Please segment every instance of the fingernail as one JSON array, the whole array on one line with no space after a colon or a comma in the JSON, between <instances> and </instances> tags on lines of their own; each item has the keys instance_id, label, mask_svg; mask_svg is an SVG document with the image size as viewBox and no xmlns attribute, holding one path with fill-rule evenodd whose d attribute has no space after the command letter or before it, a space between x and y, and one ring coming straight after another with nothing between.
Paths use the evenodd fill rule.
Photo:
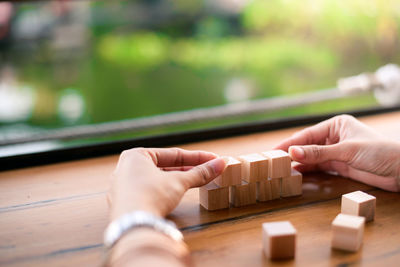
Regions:
<instances>
[{"instance_id":1,"label":"fingernail","mask_svg":"<svg viewBox=\"0 0 400 267\"><path fill-rule=\"evenodd\" d=\"M220 174L224 170L226 165L226 161L225 158L216 158L218 159L214 159L208 162L208 165L212 168L213 168L215 174Z\"/></svg>"},{"instance_id":2,"label":"fingernail","mask_svg":"<svg viewBox=\"0 0 400 267\"><path fill-rule=\"evenodd\" d=\"M305 158L305 154L304 150L300 147L296 146L293 146L289 148L289 154L290 154L292 158L297 159L299 159L300 160Z\"/></svg>"},{"instance_id":3,"label":"fingernail","mask_svg":"<svg viewBox=\"0 0 400 267\"><path fill-rule=\"evenodd\" d=\"M221 157L219 155L213 152L207 152L212 155L216 158Z\"/></svg>"},{"instance_id":4,"label":"fingernail","mask_svg":"<svg viewBox=\"0 0 400 267\"><path fill-rule=\"evenodd\" d=\"M221 158L225 161L225 164L228 164L229 162L229 157L225 156Z\"/></svg>"}]
</instances>

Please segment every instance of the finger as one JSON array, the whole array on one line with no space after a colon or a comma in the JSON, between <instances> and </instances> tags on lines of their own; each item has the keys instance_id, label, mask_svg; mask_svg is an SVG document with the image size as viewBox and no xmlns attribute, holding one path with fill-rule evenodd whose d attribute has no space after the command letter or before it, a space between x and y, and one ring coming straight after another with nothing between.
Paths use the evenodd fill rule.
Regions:
<instances>
[{"instance_id":1,"label":"finger","mask_svg":"<svg viewBox=\"0 0 400 267\"><path fill-rule=\"evenodd\" d=\"M337 131L331 131L332 128L336 128L335 118L331 118L331 119L321 122L313 126L304 129L296 133L292 136L284 140L273 149L280 149L288 152L289 147L295 145L301 145L320 144L324 144L327 138L330 137L332 138L331 133Z\"/></svg>"},{"instance_id":2,"label":"finger","mask_svg":"<svg viewBox=\"0 0 400 267\"><path fill-rule=\"evenodd\" d=\"M161 170L166 171L186 171L190 170L195 166L180 166L176 167L164 167L160 168Z\"/></svg>"},{"instance_id":3,"label":"finger","mask_svg":"<svg viewBox=\"0 0 400 267\"><path fill-rule=\"evenodd\" d=\"M210 152L200 151L191 151L178 148L151 148L146 150L152 158L155 164L159 167L166 167L189 166L195 166L206 162L219 157L215 154Z\"/></svg>"},{"instance_id":4,"label":"finger","mask_svg":"<svg viewBox=\"0 0 400 267\"><path fill-rule=\"evenodd\" d=\"M358 150L356 143L343 143L345 142L337 144L320 146L322 145L291 146L289 149L289 154L293 160L305 164L318 164L329 161L333 161L350 162Z\"/></svg>"},{"instance_id":5,"label":"finger","mask_svg":"<svg viewBox=\"0 0 400 267\"><path fill-rule=\"evenodd\" d=\"M179 176L187 188L198 187L207 184L223 172L226 166L226 159L222 158L217 158L202 164L194 167L190 170L186 172L177 172L176 175Z\"/></svg>"}]
</instances>

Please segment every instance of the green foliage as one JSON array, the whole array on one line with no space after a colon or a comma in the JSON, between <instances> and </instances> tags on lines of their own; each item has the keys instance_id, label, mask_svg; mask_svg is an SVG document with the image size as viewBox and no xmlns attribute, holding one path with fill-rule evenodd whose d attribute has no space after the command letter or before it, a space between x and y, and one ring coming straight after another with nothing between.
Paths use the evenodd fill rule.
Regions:
<instances>
[{"instance_id":1,"label":"green foliage","mask_svg":"<svg viewBox=\"0 0 400 267\"><path fill-rule=\"evenodd\" d=\"M169 40L151 32L147 32L145 33L140 33L129 36L116 36L113 34L107 35L100 40L98 49L99 53L105 59L117 64L123 65L127 67L134 67L140 69L147 69L161 64L166 60L169 43Z\"/></svg>"},{"instance_id":2,"label":"green foliage","mask_svg":"<svg viewBox=\"0 0 400 267\"><path fill-rule=\"evenodd\" d=\"M398 4L396 0L383 1L377 0L364 1L364 0L339 1L333 0L305 0L301 1L291 0L273 0L269 1L259 0L253 0L247 7L243 13L242 20L244 25L248 30L255 31L268 31L272 30L279 31L283 29L285 33L295 31L308 30L313 34L320 36L330 36L336 39L338 36L347 37L365 37L368 39L379 34L385 23L391 23L399 25L398 17L400 12L398 8Z\"/></svg>"},{"instance_id":3,"label":"green foliage","mask_svg":"<svg viewBox=\"0 0 400 267\"><path fill-rule=\"evenodd\" d=\"M238 14L224 14L205 8L204 1L151 1L93 2L90 7L93 17L102 22L97 25L95 19L87 25L93 37L86 50L76 57L59 58L48 43L40 43L40 49L28 56L20 56L17 52L8 58L18 68L21 79L36 89L38 97L47 101L38 102L29 124L45 126L63 126L62 122L57 116L55 110L58 94L66 88L78 88L86 103L86 113L83 122L93 123L132 118L195 108L225 104L224 90L232 79L241 78L252 81L255 88L251 97L255 99L277 95L288 95L335 86L337 78L366 71L372 71L389 62L400 63L399 31L400 27L400 9L396 0L349 0L345 1L329 0L253 0ZM376 105L375 99L370 96L311 105L272 113L220 121L160 129L137 134L149 134L200 127L205 127L257 119L343 110ZM130 17L131 5L136 8L142 4L149 8L153 6L166 13L166 18L144 16ZM35 7L29 3L21 6L16 15L22 15ZM108 14L107 20L101 21L103 15Z\"/></svg>"},{"instance_id":4,"label":"green foliage","mask_svg":"<svg viewBox=\"0 0 400 267\"><path fill-rule=\"evenodd\" d=\"M212 69L216 68L225 71L240 71L262 73L272 72L275 74L285 69L296 68L312 72L330 72L337 66L337 59L331 51L322 47L317 47L304 41L292 40L281 38L263 38L251 37L241 38L233 37L214 40L202 39L187 39L169 40L150 33L144 33L121 37L106 36L99 41L98 51L103 58L114 64L145 70L149 70L149 68L168 63L172 63L196 70Z\"/></svg>"}]
</instances>

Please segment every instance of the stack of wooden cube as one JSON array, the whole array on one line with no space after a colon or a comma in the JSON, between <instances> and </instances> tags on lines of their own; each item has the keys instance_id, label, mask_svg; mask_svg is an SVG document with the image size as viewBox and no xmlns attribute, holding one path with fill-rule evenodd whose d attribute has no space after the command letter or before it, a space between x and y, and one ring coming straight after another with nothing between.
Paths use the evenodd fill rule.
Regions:
<instances>
[{"instance_id":1,"label":"stack of wooden cube","mask_svg":"<svg viewBox=\"0 0 400 267\"><path fill-rule=\"evenodd\" d=\"M291 160L288 154L281 150L266 151L266 152L243 155L236 158L230 157L224 172L213 181L206 185L200 188L199 193L200 204L207 210L216 210L228 208L231 204L235 207L239 207L254 204L258 201L263 202L276 199L283 197L297 196L302 194L302 174L291 168Z\"/></svg>"}]
</instances>

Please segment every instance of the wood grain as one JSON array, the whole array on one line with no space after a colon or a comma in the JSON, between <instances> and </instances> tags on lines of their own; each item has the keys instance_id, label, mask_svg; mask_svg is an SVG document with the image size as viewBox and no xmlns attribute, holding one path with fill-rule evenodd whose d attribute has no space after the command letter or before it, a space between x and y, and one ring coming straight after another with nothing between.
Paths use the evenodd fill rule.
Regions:
<instances>
[{"instance_id":1,"label":"wood grain","mask_svg":"<svg viewBox=\"0 0 400 267\"><path fill-rule=\"evenodd\" d=\"M249 183L252 183L256 182L261 181L264 179L268 178L268 168L269 164L268 159L264 157L259 154L255 154L242 155L237 158L242 162L242 176L241 174L242 179Z\"/></svg>"},{"instance_id":2,"label":"wood grain","mask_svg":"<svg viewBox=\"0 0 400 267\"><path fill-rule=\"evenodd\" d=\"M249 205L256 204L256 183L249 183L243 180L241 185L230 186L229 191L230 199L230 203L232 203L234 207L241 207Z\"/></svg>"},{"instance_id":3,"label":"wood grain","mask_svg":"<svg viewBox=\"0 0 400 267\"><path fill-rule=\"evenodd\" d=\"M296 242L296 230L293 226L289 221L276 221L274 222L267 222L262 224L263 240L263 248L264 254L267 258L272 260L289 259L294 258L295 254Z\"/></svg>"},{"instance_id":4,"label":"wood grain","mask_svg":"<svg viewBox=\"0 0 400 267\"><path fill-rule=\"evenodd\" d=\"M269 179L264 179L258 182L257 181L256 190L256 197L259 202L272 201L270 200L279 199L280 197L280 179L273 179L275 180Z\"/></svg>"},{"instance_id":5,"label":"wood grain","mask_svg":"<svg viewBox=\"0 0 400 267\"><path fill-rule=\"evenodd\" d=\"M283 197L287 197L301 195L302 193L302 174L296 170L292 169L291 172L291 176L282 178L281 191L281 196Z\"/></svg>"},{"instance_id":6,"label":"wood grain","mask_svg":"<svg viewBox=\"0 0 400 267\"><path fill-rule=\"evenodd\" d=\"M365 224L365 218L358 216L339 213L335 218L332 223L332 231L331 235L332 237L331 242L332 248L337 249L354 252L358 250L362 246L364 228Z\"/></svg>"},{"instance_id":7,"label":"wood grain","mask_svg":"<svg viewBox=\"0 0 400 267\"><path fill-rule=\"evenodd\" d=\"M376 203L376 198L364 192L360 191L355 191L342 196L341 207L341 213L365 217L366 221L370 221L374 220L375 215Z\"/></svg>"},{"instance_id":8,"label":"wood grain","mask_svg":"<svg viewBox=\"0 0 400 267\"><path fill-rule=\"evenodd\" d=\"M399 245L400 233L397 229L400 221L400 194L390 193L377 190L370 192L378 198L376 220L366 225L364 236L364 244L358 253L347 253L331 249L331 223L340 210L340 198L317 204L265 213L224 223L210 226L200 231L185 232L185 239L191 250L193 259L200 266L225 266L229 261L229 266L331 266L338 265L345 266L355 264L382 266L386 264L393 264L400 258L400 250ZM294 260L274 262L267 260L262 253L262 237L261 226L263 222L289 220L297 230L298 235L297 239L296 256Z\"/></svg>"},{"instance_id":9,"label":"wood grain","mask_svg":"<svg viewBox=\"0 0 400 267\"><path fill-rule=\"evenodd\" d=\"M229 187L220 187L213 182L211 182L199 188L199 202L202 206L203 207L208 210L216 210L229 208Z\"/></svg>"},{"instance_id":10,"label":"wood grain","mask_svg":"<svg viewBox=\"0 0 400 267\"><path fill-rule=\"evenodd\" d=\"M268 172L268 177L273 179L277 178L281 178L290 176L291 172L291 161L290 157L288 153L281 150L273 150L269 151L261 152L263 153L261 154L267 158L269 163Z\"/></svg>"},{"instance_id":11,"label":"wood grain","mask_svg":"<svg viewBox=\"0 0 400 267\"><path fill-rule=\"evenodd\" d=\"M242 163L236 159L232 157L229 157L229 161L227 162L226 167L223 173L217 177L216 177L214 181L218 186L223 187L227 187L233 185L240 185L241 183L241 173Z\"/></svg>"},{"instance_id":12,"label":"wood grain","mask_svg":"<svg viewBox=\"0 0 400 267\"><path fill-rule=\"evenodd\" d=\"M200 206L198 189L189 190L178 207L170 216L184 232L185 237L193 253L194 262L200 266L218 266L222 264L232 266L252 265L256 266L279 265L325 265L344 264L397 265L400 251L399 245L400 239L398 228L400 221L399 204L399 194L384 192L348 179L315 172L303 176L303 195L260 203L241 208L234 208L210 212ZM102 235L108 221L108 208L105 200L109 177L118 159L116 155L29 168L0 172L0 266L99 266L102 259ZM330 223L340 211L340 196L351 191L361 190L377 196L376 220L367 224L363 246L358 253L352 254L331 251L329 245ZM289 136L301 128L294 128L183 145L179 147L195 150L205 150L224 155L234 156L270 150L282 139ZM290 220L298 230L298 253L294 261L273 264L262 257L261 242L261 223L267 220ZM382 132L385 136L399 139L400 125L400 111L388 114L368 117L361 120Z\"/></svg>"}]
</instances>

